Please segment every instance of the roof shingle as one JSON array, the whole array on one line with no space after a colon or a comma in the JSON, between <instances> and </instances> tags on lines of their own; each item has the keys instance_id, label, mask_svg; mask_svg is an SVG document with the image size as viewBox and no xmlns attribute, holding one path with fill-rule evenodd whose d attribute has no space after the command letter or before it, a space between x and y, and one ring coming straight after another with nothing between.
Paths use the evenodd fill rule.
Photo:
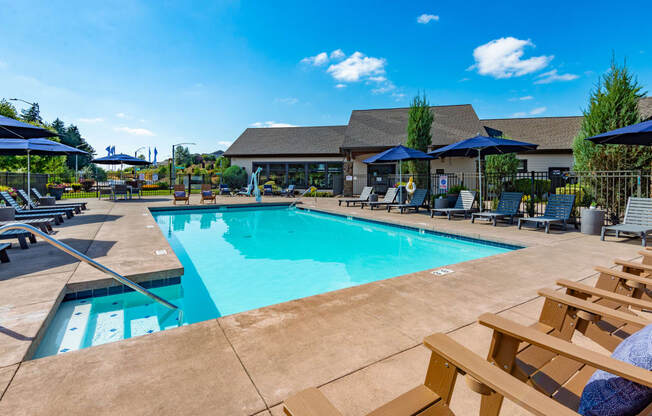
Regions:
<instances>
[{"instance_id":1,"label":"roof shingle","mask_svg":"<svg viewBox=\"0 0 652 416\"><path fill-rule=\"evenodd\" d=\"M538 144L539 146L537 150L568 150L572 149L572 143L575 136L579 131L583 118L582 116L573 116L569 117L548 117L526 118L496 119L485 119L480 121L491 136L498 136L502 135L515 140Z\"/></svg>"}]
</instances>

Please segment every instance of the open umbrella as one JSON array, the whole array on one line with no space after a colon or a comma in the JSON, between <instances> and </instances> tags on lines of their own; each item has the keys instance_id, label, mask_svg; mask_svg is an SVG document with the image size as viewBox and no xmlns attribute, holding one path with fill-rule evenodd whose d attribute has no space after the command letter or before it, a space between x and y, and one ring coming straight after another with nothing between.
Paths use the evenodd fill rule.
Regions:
<instances>
[{"instance_id":1,"label":"open umbrella","mask_svg":"<svg viewBox=\"0 0 652 416\"><path fill-rule=\"evenodd\" d=\"M402 168L401 170L402 161L415 160L426 160L433 159L433 157L421 151L400 145L399 145L366 159L362 162L369 164L387 162L399 162L399 182L402 182ZM401 194L399 198L402 202L402 187L399 187Z\"/></svg>"},{"instance_id":2,"label":"open umbrella","mask_svg":"<svg viewBox=\"0 0 652 416\"><path fill-rule=\"evenodd\" d=\"M478 135L435 150L428 153L436 158L451 157L478 157L478 166L480 198L480 209L482 212L482 196L482 183L481 160L482 156L496 154L514 153L518 152L536 150L538 145L529 143L506 139L490 137Z\"/></svg>"},{"instance_id":3,"label":"open umbrella","mask_svg":"<svg viewBox=\"0 0 652 416\"><path fill-rule=\"evenodd\" d=\"M0 116L0 155L27 155L27 188L28 197L31 197L30 156L37 155L87 154L87 152L53 141L45 139L44 137L53 137L58 135L48 130L25 123L8 117ZM28 210L30 206L28 203Z\"/></svg>"},{"instance_id":4,"label":"open umbrella","mask_svg":"<svg viewBox=\"0 0 652 416\"><path fill-rule=\"evenodd\" d=\"M627 126L590 137L585 139L597 144L614 144L637 145L652 145L652 120L648 120L637 124Z\"/></svg>"},{"instance_id":5,"label":"open umbrella","mask_svg":"<svg viewBox=\"0 0 652 416\"><path fill-rule=\"evenodd\" d=\"M109 165L121 165L125 164L129 165L138 166L148 165L151 163L146 160L144 160L125 154L111 154L104 157L94 159L91 161L92 163ZM122 178L122 165L121 167L121 180Z\"/></svg>"}]
</instances>

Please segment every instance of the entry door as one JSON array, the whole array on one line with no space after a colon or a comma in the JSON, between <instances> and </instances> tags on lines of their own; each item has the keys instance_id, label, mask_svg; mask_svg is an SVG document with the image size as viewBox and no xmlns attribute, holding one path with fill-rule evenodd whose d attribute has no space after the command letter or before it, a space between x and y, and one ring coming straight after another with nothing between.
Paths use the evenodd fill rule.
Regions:
<instances>
[{"instance_id":1,"label":"entry door","mask_svg":"<svg viewBox=\"0 0 652 416\"><path fill-rule=\"evenodd\" d=\"M373 186L376 194L385 194L388 187L392 187L394 180L396 168L396 164L375 164L373 165L368 165L368 169L367 186Z\"/></svg>"}]
</instances>

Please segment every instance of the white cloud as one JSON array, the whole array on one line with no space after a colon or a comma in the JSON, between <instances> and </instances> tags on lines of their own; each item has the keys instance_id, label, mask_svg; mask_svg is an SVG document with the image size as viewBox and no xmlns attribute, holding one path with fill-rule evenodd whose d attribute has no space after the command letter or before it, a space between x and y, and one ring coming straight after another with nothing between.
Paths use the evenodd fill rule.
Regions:
<instances>
[{"instance_id":1,"label":"white cloud","mask_svg":"<svg viewBox=\"0 0 652 416\"><path fill-rule=\"evenodd\" d=\"M427 24L431 22L432 21L439 21L439 17L438 15L428 14L423 14L417 17L417 22L420 24Z\"/></svg>"},{"instance_id":2,"label":"white cloud","mask_svg":"<svg viewBox=\"0 0 652 416\"><path fill-rule=\"evenodd\" d=\"M330 55L330 59L333 60L338 60L343 58L346 56L342 49L337 49L333 51L332 51Z\"/></svg>"},{"instance_id":3,"label":"white cloud","mask_svg":"<svg viewBox=\"0 0 652 416\"><path fill-rule=\"evenodd\" d=\"M390 92L395 90L397 88L396 87L393 83L389 81L384 83L373 89L372 88L372 93L377 94L382 94Z\"/></svg>"},{"instance_id":4,"label":"white cloud","mask_svg":"<svg viewBox=\"0 0 652 416\"><path fill-rule=\"evenodd\" d=\"M548 84L553 82L564 81L569 81L577 79L580 76L573 74L568 73L566 74L559 74L557 68L552 70L541 74L537 77L538 79L533 83L538 84Z\"/></svg>"},{"instance_id":5,"label":"white cloud","mask_svg":"<svg viewBox=\"0 0 652 416\"><path fill-rule=\"evenodd\" d=\"M525 96L510 98L509 101L526 101L534 99L534 97L530 95Z\"/></svg>"},{"instance_id":6,"label":"white cloud","mask_svg":"<svg viewBox=\"0 0 652 416\"><path fill-rule=\"evenodd\" d=\"M218 145L225 147L229 147L233 142L231 141L218 141Z\"/></svg>"},{"instance_id":7,"label":"white cloud","mask_svg":"<svg viewBox=\"0 0 652 416\"><path fill-rule=\"evenodd\" d=\"M382 58L369 57L357 51L350 56L339 63L330 65L327 71L335 80L345 82L356 82L362 79L374 76L383 75L385 72L386 59Z\"/></svg>"},{"instance_id":8,"label":"white cloud","mask_svg":"<svg viewBox=\"0 0 652 416\"><path fill-rule=\"evenodd\" d=\"M291 124L285 123L280 123L273 121L266 121L264 122L256 122L251 124L252 127L261 128L266 128L285 127L298 127L296 126Z\"/></svg>"},{"instance_id":9,"label":"white cloud","mask_svg":"<svg viewBox=\"0 0 652 416\"><path fill-rule=\"evenodd\" d=\"M114 130L119 132L123 132L128 134L140 136L155 136L155 134L151 131L147 129L141 128L120 127L116 127Z\"/></svg>"},{"instance_id":10,"label":"white cloud","mask_svg":"<svg viewBox=\"0 0 652 416\"><path fill-rule=\"evenodd\" d=\"M118 113L117 113L114 115L118 118L125 119L131 119L131 116L128 116L127 114L120 112Z\"/></svg>"},{"instance_id":11,"label":"white cloud","mask_svg":"<svg viewBox=\"0 0 652 416\"><path fill-rule=\"evenodd\" d=\"M328 55L326 52L322 52L312 57L307 57L303 58L300 62L302 63L311 65L316 66L321 66L327 64L329 61Z\"/></svg>"},{"instance_id":12,"label":"white cloud","mask_svg":"<svg viewBox=\"0 0 652 416\"><path fill-rule=\"evenodd\" d=\"M507 37L491 41L474 49L473 54L476 63L467 69L476 69L479 74L484 75L489 75L495 78L509 78L513 76L522 76L542 69L546 67L555 56L542 56L532 57L528 59L522 59L525 46L535 46L530 40L520 40L513 37Z\"/></svg>"},{"instance_id":13,"label":"white cloud","mask_svg":"<svg viewBox=\"0 0 652 416\"><path fill-rule=\"evenodd\" d=\"M345 88L346 88L346 84L340 83L338 84L336 84L335 87L336 88L340 89Z\"/></svg>"},{"instance_id":14,"label":"white cloud","mask_svg":"<svg viewBox=\"0 0 652 416\"><path fill-rule=\"evenodd\" d=\"M543 113L548 109L545 107L538 107L533 109L528 112L518 112L514 113L511 117L516 117L514 118L523 117L538 115Z\"/></svg>"},{"instance_id":15,"label":"white cloud","mask_svg":"<svg viewBox=\"0 0 652 416\"><path fill-rule=\"evenodd\" d=\"M465 82L470 80L470 78L464 77L465 78L461 78L458 82Z\"/></svg>"},{"instance_id":16,"label":"white cloud","mask_svg":"<svg viewBox=\"0 0 652 416\"><path fill-rule=\"evenodd\" d=\"M99 117L95 117L97 118L80 118L79 117L78 122L83 123L99 123L104 121L104 119Z\"/></svg>"},{"instance_id":17,"label":"white cloud","mask_svg":"<svg viewBox=\"0 0 652 416\"><path fill-rule=\"evenodd\" d=\"M288 97L286 98L276 98L274 101L278 103L281 103L291 105L297 104L299 101L299 99L297 98L292 97Z\"/></svg>"}]
</instances>

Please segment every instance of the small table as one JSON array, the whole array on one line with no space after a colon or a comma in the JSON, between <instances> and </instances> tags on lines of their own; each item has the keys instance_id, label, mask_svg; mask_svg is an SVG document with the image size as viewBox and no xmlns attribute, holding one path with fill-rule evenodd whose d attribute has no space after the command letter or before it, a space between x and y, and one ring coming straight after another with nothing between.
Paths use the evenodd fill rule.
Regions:
<instances>
[{"instance_id":1,"label":"small table","mask_svg":"<svg viewBox=\"0 0 652 416\"><path fill-rule=\"evenodd\" d=\"M0 207L0 221L11 221L15 220L15 209L12 207Z\"/></svg>"},{"instance_id":2,"label":"small table","mask_svg":"<svg viewBox=\"0 0 652 416\"><path fill-rule=\"evenodd\" d=\"M603 224L604 226L605 210L586 208L581 211L581 233L585 234L594 235L600 235Z\"/></svg>"},{"instance_id":3,"label":"small table","mask_svg":"<svg viewBox=\"0 0 652 416\"><path fill-rule=\"evenodd\" d=\"M45 196L43 196L39 198L39 205L44 206L54 206L56 203L56 199L53 197Z\"/></svg>"}]
</instances>

